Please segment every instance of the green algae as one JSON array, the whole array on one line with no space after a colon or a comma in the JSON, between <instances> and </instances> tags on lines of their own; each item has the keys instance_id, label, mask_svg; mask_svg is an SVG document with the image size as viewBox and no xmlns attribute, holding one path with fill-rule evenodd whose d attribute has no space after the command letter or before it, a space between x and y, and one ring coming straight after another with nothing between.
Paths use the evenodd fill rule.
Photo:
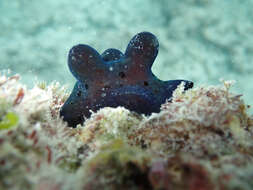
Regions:
<instances>
[{"instance_id":1,"label":"green algae","mask_svg":"<svg viewBox=\"0 0 253 190\"><path fill-rule=\"evenodd\" d=\"M15 127L18 123L19 119L17 115L13 112L8 112L2 119L0 123L0 130L4 130L9 129Z\"/></svg>"},{"instance_id":2,"label":"green algae","mask_svg":"<svg viewBox=\"0 0 253 190\"><path fill-rule=\"evenodd\" d=\"M0 130L4 130L9 129L16 126L19 120L19 118L17 114L12 111L11 110L12 105L3 98L1 98L0 101Z\"/></svg>"}]
</instances>

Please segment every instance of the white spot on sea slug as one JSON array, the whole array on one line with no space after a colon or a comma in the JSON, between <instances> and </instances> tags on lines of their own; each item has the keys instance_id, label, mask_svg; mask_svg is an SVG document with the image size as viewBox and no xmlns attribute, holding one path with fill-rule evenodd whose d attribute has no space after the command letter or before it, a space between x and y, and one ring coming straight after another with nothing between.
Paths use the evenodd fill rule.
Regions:
<instances>
[{"instance_id":1,"label":"white spot on sea slug","mask_svg":"<svg viewBox=\"0 0 253 190\"><path fill-rule=\"evenodd\" d=\"M73 61L77 61L76 60L75 56L71 56L71 60Z\"/></svg>"}]
</instances>

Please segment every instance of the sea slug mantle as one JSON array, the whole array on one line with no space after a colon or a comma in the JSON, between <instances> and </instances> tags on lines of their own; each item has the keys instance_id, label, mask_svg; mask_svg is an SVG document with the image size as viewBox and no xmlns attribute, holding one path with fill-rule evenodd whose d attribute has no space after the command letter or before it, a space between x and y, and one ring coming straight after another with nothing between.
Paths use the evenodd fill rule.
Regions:
<instances>
[{"instance_id":1,"label":"sea slug mantle","mask_svg":"<svg viewBox=\"0 0 253 190\"><path fill-rule=\"evenodd\" d=\"M193 82L185 80L174 80L164 81L160 80L152 73L151 68L154 61L158 53L159 44L157 38L152 34L148 32L141 32L134 36L129 43L124 54L120 50L109 48L100 55L95 49L87 45L80 44L75 46L70 50L68 58L68 66L77 81L71 94L60 110L60 114L70 127L76 127L77 124L82 124L84 121L84 117L89 117L91 114L90 110L96 111L104 107L115 107L122 106L132 111L142 114L150 114L153 112L159 112L161 104L172 97L173 92L181 82L185 83L184 89L186 90L193 87Z\"/></svg>"}]
</instances>

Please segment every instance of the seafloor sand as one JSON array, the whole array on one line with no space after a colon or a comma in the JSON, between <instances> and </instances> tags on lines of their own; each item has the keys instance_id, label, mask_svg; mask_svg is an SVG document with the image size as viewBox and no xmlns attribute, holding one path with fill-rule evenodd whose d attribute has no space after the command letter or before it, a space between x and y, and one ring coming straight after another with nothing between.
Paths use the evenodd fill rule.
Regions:
<instances>
[{"instance_id":1,"label":"seafloor sand","mask_svg":"<svg viewBox=\"0 0 253 190\"><path fill-rule=\"evenodd\" d=\"M32 86L36 76L40 80L44 80L49 82L54 80L73 84L74 80L67 67L66 60L68 50L74 45L80 43L86 43L96 48L101 52L109 47L113 47L124 50L131 37L138 32L146 30L152 32L158 37L160 44L160 52L153 68L154 72L162 79L184 78L194 81L196 85L201 84L216 84L220 78L237 80L235 91L244 94L246 102L253 104L251 96L253 89L252 81L253 63L253 13L252 9L253 5L253 0L179 0L161 0L157 1L147 0L134 0L124 1L112 0L80 1L70 1L66 0L56 1L48 1L2 0L0 4L0 69L10 69L15 73L22 73L23 81Z\"/></svg>"}]
</instances>

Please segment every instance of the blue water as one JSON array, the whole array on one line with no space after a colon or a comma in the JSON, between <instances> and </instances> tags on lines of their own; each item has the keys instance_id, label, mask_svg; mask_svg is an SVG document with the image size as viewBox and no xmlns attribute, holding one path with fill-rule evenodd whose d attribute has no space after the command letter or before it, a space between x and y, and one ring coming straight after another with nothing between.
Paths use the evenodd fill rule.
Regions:
<instances>
[{"instance_id":1,"label":"blue water","mask_svg":"<svg viewBox=\"0 0 253 190\"><path fill-rule=\"evenodd\" d=\"M243 97L248 104L252 104L253 80L253 0L131 0L90 0L80 1L58 0L46 0L42 1L36 0L0 0L0 70L10 69L14 73L19 73L22 77L23 82L30 86L37 80L51 82L56 80L63 84L68 84L71 89L75 81L67 67L67 55L70 48L74 45L81 43L89 44L100 52L111 47L124 51L130 38L140 31L150 31L158 37L160 45L159 53L152 69L159 78L165 80L181 78L194 81L196 86L203 84L209 85L218 84L220 78L237 81L232 91L245 95Z\"/></svg>"}]
</instances>

